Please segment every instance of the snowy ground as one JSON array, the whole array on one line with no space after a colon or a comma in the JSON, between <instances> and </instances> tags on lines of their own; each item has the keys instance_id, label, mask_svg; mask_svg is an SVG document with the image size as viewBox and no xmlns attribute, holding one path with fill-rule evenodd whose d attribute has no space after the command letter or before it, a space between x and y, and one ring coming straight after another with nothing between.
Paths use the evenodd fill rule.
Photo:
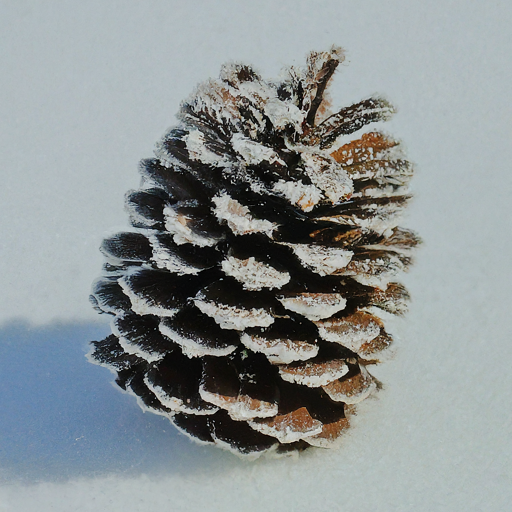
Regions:
<instances>
[{"instance_id":1,"label":"snowy ground","mask_svg":"<svg viewBox=\"0 0 512 512\"><path fill-rule=\"evenodd\" d=\"M511 313L511 181L512 143L510 85L512 78L512 7L508 1L438 0L378 0L184 1L0 1L0 160L1 286L0 323L0 510L12 511L282 511L507 511L512 500ZM404 280L415 299L402 325L398 356L377 372L387 389L362 407L354 427L339 452L314 451L298 458L246 463L215 448L195 446L162 418L141 412L134 400L113 388L109 371L86 363L87 341L109 333L108 320L94 314L86 298L102 262L97 248L103 236L127 225L122 202L125 190L138 187L137 161L151 155L154 143L172 123L179 104L200 80L217 75L221 64L229 59L251 63L266 76L275 76L284 65L301 64L310 49L324 50L334 43L345 46L348 57L333 85L333 104L341 106L381 92L399 107L399 113L386 129L404 140L411 160L417 163L416 199L404 224L417 230L425 239L412 272Z\"/></svg>"}]
</instances>

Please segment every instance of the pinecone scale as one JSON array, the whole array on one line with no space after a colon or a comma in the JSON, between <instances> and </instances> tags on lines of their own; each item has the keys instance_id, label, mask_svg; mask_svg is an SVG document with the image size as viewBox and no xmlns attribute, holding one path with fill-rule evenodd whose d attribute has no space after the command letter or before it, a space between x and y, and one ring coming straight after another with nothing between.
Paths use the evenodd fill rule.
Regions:
<instances>
[{"instance_id":1,"label":"pinecone scale","mask_svg":"<svg viewBox=\"0 0 512 512\"><path fill-rule=\"evenodd\" d=\"M311 447L335 446L348 426L354 405L371 395L379 385L367 368L385 358L393 339L383 326L386 315L404 313L409 294L392 278L411 264L411 251L419 241L415 234L397 226L399 214L410 199L408 184L413 172L397 142L377 131L356 132L373 122L386 120L394 110L385 100L372 98L330 114L325 94L337 66L344 58L339 47L326 52L311 53L305 69L290 68L281 82L266 82L247 66L234 64L223 67L220 79L204 82L180 108L179 126L170 130L157 145L156 158L141 161L142 188L127 194L126 204L133 230L107 238L100 247L106 258L103 275L94 284L91 302L101 311L112 315L112 335L93 344L92 360L116 372L118 385L136 395L143 408L168 417L178 428L199 442L212 443L252 458L266 452L286 453Z\"/></svg>"}]
</instances>

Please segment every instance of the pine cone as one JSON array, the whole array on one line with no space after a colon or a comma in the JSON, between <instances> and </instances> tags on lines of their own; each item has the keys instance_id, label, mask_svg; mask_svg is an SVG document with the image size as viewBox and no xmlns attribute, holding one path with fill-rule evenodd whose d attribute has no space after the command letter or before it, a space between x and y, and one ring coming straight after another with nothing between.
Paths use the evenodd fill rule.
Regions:
<instances>
[{"instance_id":1,"label":"pine cone","mask_svg":"<svg viewBox=\"0 0 512 512\"><path fill-rule=\"evenodd\" d=\"M116 371L118 386L135 394L143 408L167 416L176 427L198 441L217 444L232 451L253 457L268 451L283 453L307 448L333 446L347 428L350 412L379 386L366 367L383 359L393 340L384 327L384 315L404 313L408 296L403 286L389 280L411 263L410 251L419 241L412 232L397 227L397 216L408 201L407 186L413 172L410 164L404 160L397 142L379 132L366 130L359 138L350 135L373 122L387 120L394 110L384 99L372 98L330 114L325 93L338 64L344 60L342 49L332 48L330 52L311 53L305 69L290 68L281 82L266 82L249 66L234 64L223 66L220 78L200 84L192 97L181 105L178 126L170 130L157 145L156 158L141 161L142 189L127 193L126 204L134 231L120 233L104 241L101 248L107 259L102 277L95 283L91 300L100 311L112 314L112 335L93 344L92 361Z\"/></svg>"}]
</instances>

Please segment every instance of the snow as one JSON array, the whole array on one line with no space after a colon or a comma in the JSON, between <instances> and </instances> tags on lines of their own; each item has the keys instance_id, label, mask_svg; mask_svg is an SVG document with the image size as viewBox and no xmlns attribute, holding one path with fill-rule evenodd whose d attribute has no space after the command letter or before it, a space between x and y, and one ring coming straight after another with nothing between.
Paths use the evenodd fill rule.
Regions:
<instances>
[{"instance_id":1,"label":"snow","mask_svg":"<svg viewBox=\"0 0 512 512\"><path fill-rule=\"evenodd\" d=\"M305 185L302 181L280 180L273 186L273 191L285 197L292 205L297 205L306 212L311 211L318 202L322 199L323 195L321 191L313 185Z\"/></svg>"},{"instance_id":2,"label":"snow","mask_svg":"<svg viewBox=\"0 0 512 512\"><path fill-rule=\"evenodd\" d=\"M204 143L204 134L199 130L193 130L183 137L185 143L191 159L197 160L207 165L219 166L220 167L230 165L231 161L227 156L220 156L213 152L208 150Z\"/></svg>"},{"instance_id":3,"label":"snow","mask_svg":"<svg viewBox=\"0 0 512 512\"><path fill-rule=\"evenodd\" d=\"M336 318L334 319L328 319L316 322L321 338L334 343L338 343L348 348L353 351L358 352L362 344L370 341L377 337L380 333L380 327L374 320L365 325L356 323L347 322Z\"/></svg>"},{"instance_id":4,"label":"snow","mask_svg":"<svg viewBox=\"0 0 512 512\"><path fill-rule=\"evenodd\" d=\"M268 402L260 401L255 405L255 401L246 396L236 396L238 397L225 396L208 391L201 385L199 391L202 399L226 410L233 419L237 421L243 421L256 418L272 417L277 414L278 405Z\"/></svg>"},{"instance_id":5,"label":"snow","mask_svg":"<svg viewBox=\"0 0 512 512\"><path fill-rule=\"evenodd\" d=\"M119 343L125 352L129 354L135 355L144 359L149 362L153 362L162 359L163 355L156 352L150 352L146 351L135 345L130 343L127 339L119 335L118 331L112 322L112 332L118 336L119 336Z\"/></svg>"},{"instance_id":6,"label":"snow","mask_svg":"<svg viewBox=\"0 0 512 512\"><path fill-rule=\"evenodd\" d=\"M301 125L304 119L304 113L295 105L281 101L276 98L270 98L265 104L265 113L269 118L276 129L284 129L288 125L293 126L297 131L301 132Z\"/></svg>"},{"instance_id":7,"label":"snow","mask_svg":"<svg viewBox=\"0 0 512 512\"><path fill-rule=\"evenodd\" d=\"M158 237L154 236L149 236L148 238L153 251L153 258L158 268L166 269L173 273L176 273L180 275L192 274L197 275L202 269L188 264L175 254L174 254L164 245L160 243Z\"/></svg>"},{"instance_id":8,"label":"snow","mask_svg":"<svg viewBox=\"0 0 512 512\"><path fill-rule=\"evenodd\" d=\"M181 215L171 207L166 207L163 212L165 219L165 226L166 230L173 234L173 239L176 244L181 245L188 243L191 243L200 247L206 247L215 245L218 241L218 239L212 237L204 236L194 232L191 228L187 226L187 221L189 220L185 215Z\"/></svg>"},{"instance_id":9,"label":"snow","mask_svg":"<svg viewBox=\"0 0 512 512\"><path fill-rule=\"evenodd\" d=\"M285 308L300 314L313 321L329 317L344 309L346 305L346 301L341 294L307 293L304 293L294 296L278 298Z\"/></svg>"},{"instance_id":10,"label":"snow","mask_svg":"<svg viewBox=\"0 0 512 512\"><path fill-rule=\"evenodd\" d=\"M241 307L233 306L225 304L218 304L212 301L204 300L200 296L194 300L194 303L199 310L206 315L214 319L216 323L225 329L242 330L251 327L267 327L274 322L274 317L263 308L255 308L245 309Z\"/></svg>"},{"instance_id":11,"label":"snow","mask_svg":"<svg viewBox=\"0 0 512 512\"><path fill-rule=\"evenodd\" d=\"M200 410L196 408L187 407L186 403L182 400L178 398L169 396L163 389L161 386L156 385L152 384L147 377L143 380L150 390L152 390L159 399L161 403L173 411L180 412L187 414L187 413L199 415L204 415L213 414L219 410L217 408L207 409L202 409Z\"/></svg>"},{"instance_id":12,"label":"snow","mask_svg":"<svg viewBox=\"0 0 512 512\"><path fill-rule=\"evenodd\" d=\"M327 159L324 155L311 152L305 152L301 154L305 170L313 183L324 192L326 197L334 204L344 199L349 198L353 191L353 183L346 170L332 159Z\"/></svg>"},{"instance_id":13,"label":"snow","mask_svg":"<svg viewBox=\"0 0 512 512\"><path fill-rule=\"evenodd\" d=\"M202 357L206 355L223 356L230 354L235 350L236 346L231 346L213 349L209 347L203 347L199 341L192 338L186 337L180 334L175 330L174 330L164 323L159 323L159 329L162 334L178 344L179 344L184 354L191 358L194 357Z\"/></svg>"},{"instance_id":14,"label":"snow","mask_svg":"<svg viewBox=\"0 0 512 512\"><path fill-rule=\"evenodd\" d=\"M173 308L166 308L157 304L153 304L145 298L134 293L125 278L123 278L118 281L123 291L129 298L134 312L140 315L157 315L169 317L175 316L179 309Z\"/></svg>"},{"instance_id":15,"label":"snow","mask_svg":"<svg viewBox=\"0 0 512 512\"><path fill-rule=\"evenodd\" d=\"M377 385L369 373L364 366L360 365L361 374L356 377L359 387L356 386L349 390L337 386L337 382L333 382L323 387L324 391L335 401L340 401L349 404L355 404L364 400L377 389ZM348 381L353 381L356 379L352 378Z\"/></svg>"},{"instance_id":16,"label":"snow","mask_svg":"<svg viewBox=\"0 0 512 512\"><path fill-rule=\"evenodd\" d=\"M310 244L298 244L282 243L289 246L304 265L310 268L315 272L323 276L333 274L347 266L353 256L353 252L345 249L332 248L328 248L324 246L317 246Z\"/></svg>"},{"instance_id":17,"label":"snow","mask_svg":"<svg viewBox=\"0 0 512 512\"><path fill-rule=\"evenodd\" d=\"M232 198L226 193L214 197L213 201L215 205L214 212L218 219L226 221L229 227L235 235L239 235L263 232L270 236L277 227L277 225L267 220L254 218L250 212L249 208L243 205L238 201Z\"/></svg>"},{"instance_id":18,"label":"snow","mask_svg":"<svg viewBox=\"0 0 512 512\"><path fill-rule=\"evenodd\" d=\"M299 340L281 339L270 339L244 333L241 336L241 342L248 348L256 352L260 352L266 355L269 361L275 364L286 364L294 361L305 360L315 357L318 353L318 346L307 343Z\"/></svg>"},{"instance_id":19,"label":"snow","mask_svg":"<svg viewBox=\"0 0 512 512\"><path fill-rule=\"evenodd\" d=\"M51 2L2 2L0 9L1 68L0 143L2 244L0 376L1 400L0 508L10 512L134 512L152 510L227 512L281 510L330 512L340 510L396 512L501 512L509 509L512 496L511 388L510 298L511 210L510 80L512 76L510 2L454 2L311 0L201 2L114 2L59 0ZM413 297L409 313L398 322L401 339L393 361L370 370L385 387L360 404L338 450L315 450L295 458L243 460L214 447L195 445L159 415L142 413L132 396L114 390L110 371L86 362L87 340L100 339L110 332L108 315L96 315L86 299L103 260L98 248L104 236L127 227L123 193L138 186L137 161L151 156L154 144L174 121L173 115L198 82L217 75L221 64L230 60L251 63L266 77L277 76L282 65L302 65L307 51L328 49L334 43L344 46L348 58L333 78L332 101L334 108L381 92L399 108L397 116L378 127L402 139L417 170L411 184L415 197L402 224L418 231L425 241L409 274L402 277Z\"/></svg>"},{"instance_id":20,"label":"snow","mask_svg":"<svg viewBox=\"0 0 512 512\"><path fill-rule=\"evenodd\" d=\"M278 154L271 148L251 140L236 132L231 139L231 144L234 150L241 155L244 161L249 165L256 165L264 161L271 163L278 163L284 166L285 164L280 158Z\"/></svg>"},{"instance_id":21,"label":"snow","mask_svg":"<svg viewBox=\"0 0 512 512\"><path fill-rule=\"evenodd\" d=\"M324 386L344 376L349 370L344 360L332 360L326 363L304 362L299 370L293 366L289 367L285 365L279 366L279 371L282 379L288 382L314 387Z\"/></svg>"},{"instance_id":22,"label":"snow","mask_svg":"<svg viewBox=\"0 0 512 512\"><path fill-rule=\"evenodd\" d=\"M272 289L276 288L278 289L287 284L290 280L290 276L288 272L281 272L273 267L262 262L256 261L254 257L246 259L241 259L233 257L229 257L222 261L222 269L224 273L235 278L239 282L243 283L244 288L248 290L260 290L264 288Z\"/></svg>"},{"instance_id":23,"label":"snow","mask_svg":"<svg viewBox=\"0 0 512 512\"><path fill-rule=\"evenodd\" d=\"M290 443L298 441L302 439L317 435L322 432L322 423L309 417L310 423L307 428L303 428L303 419L301 418L302 428L298 429L295 428L292 413L290 418L282 418L281 422L279 422L279 416L276 426L271 418L270 424L263 421L249 421L248 423L253 429L270 436L275 437L282 443Z\"/></svg>"}]
</instances>

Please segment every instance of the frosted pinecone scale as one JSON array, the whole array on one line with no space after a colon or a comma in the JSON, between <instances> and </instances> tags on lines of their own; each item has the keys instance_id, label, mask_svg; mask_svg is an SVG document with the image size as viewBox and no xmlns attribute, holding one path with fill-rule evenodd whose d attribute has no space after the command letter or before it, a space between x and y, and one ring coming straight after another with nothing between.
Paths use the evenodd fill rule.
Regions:
<instances>
[{"instance_id":1,"label":"frosted pinecone scale","mask_svg":"<svg viewBox=\"0 0 512 512\"><path fill-rule=\"evenodd\" d=\"M323 94L344 54L335 47L328 52L310 54L306 69L290 69L281 82L265 82L247 65L225 65L218 80L207 81L180 107L180 125L168 132L157 146L156 158L142 161L143 188L127 193L126 204L134 230L118 234L104 241L101 248L107 259L102 276L95 283L91 300L100 311L113 315L111 336L93 344L92 361L115 370L119 386L135 394L144 408L169 417L178 428L200 442L216 444L247 456L335 445L348 427L354 405L371 395L378 385L366 366L380 362L393 340L384 327L385 314L402 314L408 297L404 288L391 279L410 264L410 251L419 241L412 232L397 227L398 215L409 199L406 187L413 173L410 164L402 158L398 143L379 132L360 129L390 116L394 109L383 99L369 99L330 115Z\"/></svg>"}]
</instances>

